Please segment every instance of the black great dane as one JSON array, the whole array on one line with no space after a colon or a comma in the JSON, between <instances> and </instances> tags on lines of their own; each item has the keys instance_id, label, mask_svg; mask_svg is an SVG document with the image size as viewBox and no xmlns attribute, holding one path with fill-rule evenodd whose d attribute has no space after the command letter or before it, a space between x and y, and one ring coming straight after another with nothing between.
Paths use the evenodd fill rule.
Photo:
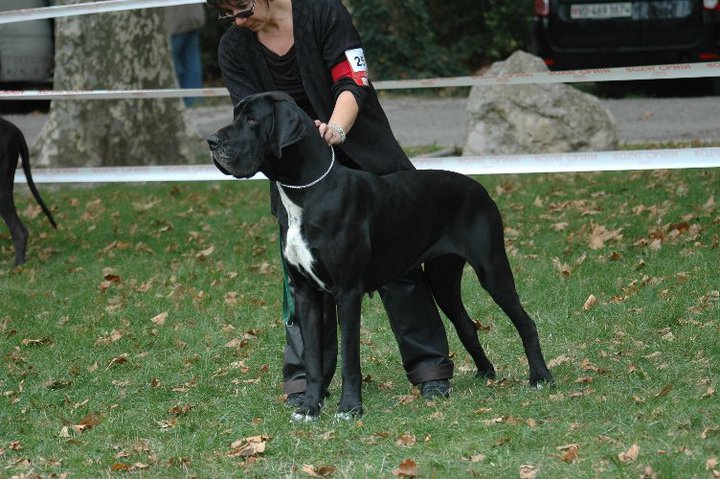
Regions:
<instances>
[{"instance_id":1,"label":"black great dane","mask_svg":"<svg viewBox=\"0 0 720 479\"><path fill-rule=\"evenodd\" d=\"M362 415L360 353L361 298L422 263L436 303L453 323L464 346L475 361L479 376L493 378L496 372L479 344L476 327L466 312L461 299L461 276L466 262L472 266L482 285L512 321L521 337L529 365L529 382L534 386L553 380L542 354L535 323L524 310L519 300L504 246L503 226L499 210L484 188L469 177L446 171L403 171L382 176L348 168L337 163L332 149L320 137L312 119L284 93L274 92L250 96L235 110L240 112L233 123L210 136L208 141L215 164L223 173L246 179L260 172L277 183L280 199L289 219L281 231L282 251L296 289L296 309L304 345L307 387L305 404L294 413L295 420L310 420L317 417L326 392L323 352L323 298L329 292L336 304L341 331L342 371L342 392L338 410L339 417Z\"/></svg>"},{"instance_id":2,"label":"black great dane","mask_svg":"<svg viewBox=\"0 0 720 479\"><path fill-rule=\"evenodd\" d=\"M0 117L0 214L6 223L11 233L15 248L15 266L25 263L28 237L28 230L18 217L13 196L14 178L19 156L21 158L22 166L30 191L54 228L58 227L52 215L43 201L33 181L30 168L28 147L21 131L12 123Z\"/></svg>"}]
</instances>

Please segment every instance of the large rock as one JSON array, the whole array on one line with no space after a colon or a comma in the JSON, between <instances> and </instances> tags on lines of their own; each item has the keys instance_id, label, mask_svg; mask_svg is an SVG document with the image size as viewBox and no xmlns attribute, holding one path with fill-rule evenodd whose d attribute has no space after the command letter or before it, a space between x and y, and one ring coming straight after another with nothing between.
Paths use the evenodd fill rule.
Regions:
<instances>
[{"instance_id":1,"label":"large rock","mask_svg":"<svg viewBox=\"0 0 720 479\"><path fill-rule=\"evenodd\" d=\"M528 85L473 86L466 107L466 138L463 155L544 153L611 150L616 146L617 140L615 121L609 111L605 109L597 98L565 84L534 84ZM485 75L505 75L515 73L548 71L542 59L518 50L505 61L494 63Z\"/></svg>"}]
</instances>

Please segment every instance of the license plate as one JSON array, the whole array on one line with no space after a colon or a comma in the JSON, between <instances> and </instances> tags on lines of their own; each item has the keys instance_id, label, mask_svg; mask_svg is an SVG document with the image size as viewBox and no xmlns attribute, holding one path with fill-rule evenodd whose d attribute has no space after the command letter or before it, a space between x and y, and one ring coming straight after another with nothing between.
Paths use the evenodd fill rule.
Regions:
<instances>
[{"instance_id":1,"label":"license plate","mask_svg":"<svg viewBox=\"0 0 720 479\"><path fill-rule=\"evenodd\" d=\"M583 4L572 4L570 8L570 15L571 19L599 19L622 18L632 18L632 2L624 2L622 3L605 3Z\"/></svg>"}]
</instances>

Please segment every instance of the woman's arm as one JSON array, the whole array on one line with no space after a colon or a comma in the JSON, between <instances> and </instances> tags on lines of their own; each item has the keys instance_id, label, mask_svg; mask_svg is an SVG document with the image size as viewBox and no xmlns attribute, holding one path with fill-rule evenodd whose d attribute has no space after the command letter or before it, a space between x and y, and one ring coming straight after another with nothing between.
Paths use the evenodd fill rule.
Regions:
<instances>
[{"instance_id":1,"label":"woman's arm","mask_svg":"<svg viewBox=\"0 0 720 479\"><path fill-rule=\"evenodd\" d=\"M345 136L349 133L357 117L359 111L359 107L353 94L349 91L342 91L338 97L332 114L328 122L324 123L316 119L316 125L322 138L325 140L328 145L336 145L341 143L345 140Z\"/></svg>"}]
</instances>

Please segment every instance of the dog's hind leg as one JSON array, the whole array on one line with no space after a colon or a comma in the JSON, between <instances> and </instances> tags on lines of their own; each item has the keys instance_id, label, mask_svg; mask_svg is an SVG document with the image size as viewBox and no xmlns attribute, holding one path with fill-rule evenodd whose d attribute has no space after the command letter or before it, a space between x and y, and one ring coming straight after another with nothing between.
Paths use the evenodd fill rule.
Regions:
<instances>
[{"instance_id":1,"label":"dog's hind leg","mask_svg":"<svg viewBox=\"0 0 720 479\"><path fill-rule=\"evenodd\" d=\"M6 223L10 231L15 249L15 266L20 265L26 261L26 252L29 233L27 229L18 216L13 198L12 184L10 184L10 189L7 191L7 185L0 185L0 214Z\"/></svg>"},{"instance_id":2,"label":"dog's hind leg","mask_svg":"<svg viewBox=\"0 0 720 479\"><path fill-rule=\"evenodd\" d=\"M0 214L6 223L10 231L15 247L15 266L19 265L25 262L26 256L26 248L29 234L27 229L18 216L15 205L13 196L15 172L19 155L16 142L9 138L3 138L0 142Z\"/></svg>"},{"instance_id":3,"label":"dog's hind leg","mask_svg":"<svg viewBox=\"0 0 720 479\"><path fill-rule=\"evenodd\" d=\"M548 369L541 350L536 324L523 308L520 302L515 286L513 275L503 245L503 241L501 237L498 241L492 241L496 248L489 248L481 254L481 261L472 265L482 285L510 319L521 337L524 349L528 360L530 373L529 380L532 386L537 387L539 382L553 382L552 376Z\"/></svg>"},{"instance_id":4,"label":"dog's hind leg","mask_svg":"<svg viewBox=\"0 0 720 479\"><path fill-rule=\"evenodd\" d=\"M493 366L487 357L478 339L476 327L466 310L462 301L461 292L461 286L463 269L466 262L462 257L454 255L445 255L433 259L425 263L424 268L426 276L434 297L439 307L453 324L463 345L475 362L478 371L476 377L495 378L496 374Z\"/></svg>"}]
</instances>

